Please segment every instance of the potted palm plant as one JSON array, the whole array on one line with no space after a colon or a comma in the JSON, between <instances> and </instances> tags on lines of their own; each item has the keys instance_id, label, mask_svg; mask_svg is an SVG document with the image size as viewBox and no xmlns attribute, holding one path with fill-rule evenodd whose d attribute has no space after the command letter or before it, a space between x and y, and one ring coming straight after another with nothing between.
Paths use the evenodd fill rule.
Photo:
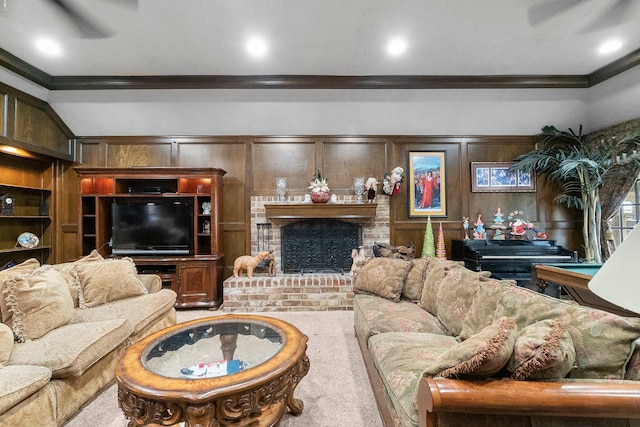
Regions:
<instances>
[{"instance_id":1,"label":"potted palm plant","mask_svg":"<svg viewBox=\"0 0 640 427\"><path fill-rule=\"evenodd\" d=\"M602 263L601 238L601 212L600 189L608 180L629 171L624 166L631 163L640 164L640 128L620 140L613 138L597 141L589 141L586 135L582 135L582 125L577 134L572 130L560 131L553 126L545 126L535 138L540 147L517 157L512 169L533 172L546 177L547 181L559 184L562 192L553 199L558 204L583 210L583 237L586 262Z\"/></svg>"}]
</instances>

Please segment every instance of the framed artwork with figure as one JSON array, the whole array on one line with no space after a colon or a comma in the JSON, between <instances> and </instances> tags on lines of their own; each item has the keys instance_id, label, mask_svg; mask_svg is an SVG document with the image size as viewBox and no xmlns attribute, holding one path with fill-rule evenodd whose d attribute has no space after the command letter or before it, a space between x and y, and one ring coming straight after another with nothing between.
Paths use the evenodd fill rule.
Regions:
<instances>
[{"instance_id":1,"label":"framed artwork with figure","mask_svg":"<svg viewBox=\"0 0 640 427\"><path fill-rule=\"evenodd\" d=\"M442 217L447 215L446 184L446 171L445 152L441 151L410 151L408 154L408 193L409 191L408 203L409 217L425 217L429 216Z\"/></svg>"}]
</instances>

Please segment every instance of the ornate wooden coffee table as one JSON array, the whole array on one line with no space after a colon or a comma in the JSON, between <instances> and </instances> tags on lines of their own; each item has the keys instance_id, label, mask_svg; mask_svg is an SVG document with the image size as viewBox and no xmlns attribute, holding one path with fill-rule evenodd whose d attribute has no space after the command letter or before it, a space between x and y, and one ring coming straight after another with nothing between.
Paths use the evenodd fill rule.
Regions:
<instances>
[{"instance_id":1,"label":"ornate wooden coffee table","mask_svg":"<svg viewBox=\"0 0 640 427\"><path fill-rule=\"evenodd\" d=\"M310 365L306 352L308 337L286 322L265 316L247 315L221 315L178 324L153 334L125 349L115 369L119 406L129 421L129 426L156 425L170 426L183 421L186 427L251 426L276 426L288 407L291 414L298 415L303 411L303 402L293 397L297 384L308 372Z\"/></svg>"}]
</instances>

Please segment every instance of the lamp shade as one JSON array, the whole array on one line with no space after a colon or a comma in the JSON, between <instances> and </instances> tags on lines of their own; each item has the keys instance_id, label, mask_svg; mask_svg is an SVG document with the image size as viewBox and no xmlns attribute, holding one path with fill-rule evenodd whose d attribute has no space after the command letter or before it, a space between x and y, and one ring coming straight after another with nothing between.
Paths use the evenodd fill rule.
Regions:
<instances>
[{"instance_id":1,"label":"lamp shade","mask_svg":"<svg viewBox=\"0 0 640 427\"><path fill-rule=\"evenodd\" d=\"M602 266L589 282L588 287L595 294L606 301L633 312L640 314L640 224L637 224L608 260Z\"/></svg>"}]
</instances>

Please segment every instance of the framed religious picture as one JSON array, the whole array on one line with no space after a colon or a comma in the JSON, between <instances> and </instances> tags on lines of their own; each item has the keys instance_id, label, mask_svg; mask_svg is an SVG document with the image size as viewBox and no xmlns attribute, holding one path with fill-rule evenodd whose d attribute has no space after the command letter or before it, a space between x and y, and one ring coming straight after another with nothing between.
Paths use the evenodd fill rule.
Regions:
<instances>
[{"instance_id":1,"label":"framed religious picture","mask_svg":"<svg viewBox=\"0 0 640 427\"><path fill-rule=\"evenodd\" d=\"M408 208L409 217L425 217L430 216L441 217L447 215L446 184L446 173L445 152L441 151L410 151L408 154Z\"/></svg>"},{"instance_id":2,"label":"framed religious picture","mask_svg":"<svg viewBox=\"0 0 640 427\"><path fill-rule=\"evenodd\" d=\"M536 192L535 179L535 174L531 172L516 171L510 169L514 162L471 162L471 186L472 192Z\"/></svg>"}]
</instances>

